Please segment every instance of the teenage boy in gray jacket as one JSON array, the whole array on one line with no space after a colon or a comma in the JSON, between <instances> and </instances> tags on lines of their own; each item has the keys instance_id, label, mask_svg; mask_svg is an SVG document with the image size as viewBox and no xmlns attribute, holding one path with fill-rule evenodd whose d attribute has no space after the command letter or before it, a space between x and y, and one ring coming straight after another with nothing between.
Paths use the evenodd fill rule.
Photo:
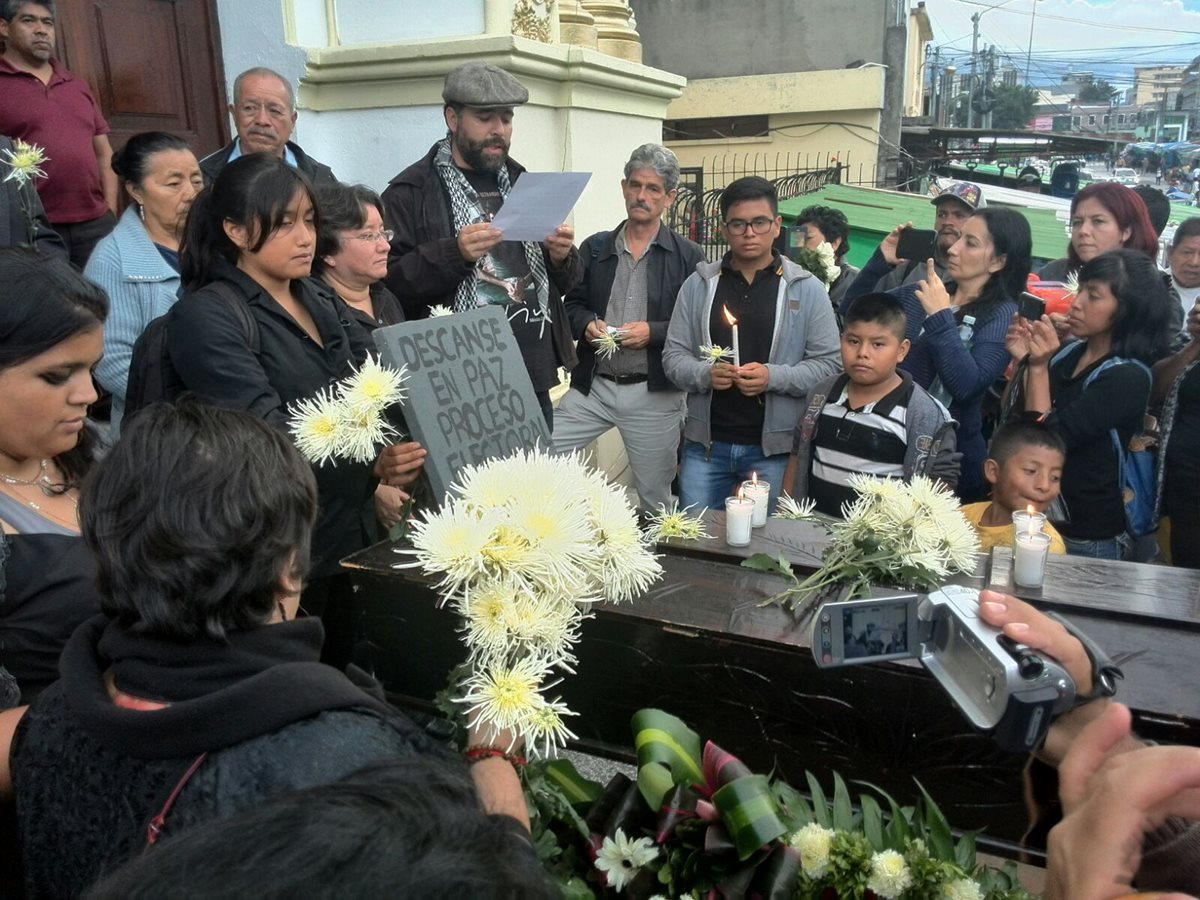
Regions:
<instances>
[{"instance_id":1,"label":"teenage boy in gray jacket","mask_svg":"<svg viewBox=\"0 0 1200 900\"><path fill-rule=\"evenodd\" d=\"M826 292L812 275L771 249L781 227L774 185L759 177L748 177L732 182L721 195L722 231L731 248L719 263L701 264L682 286L671 320L662 357L665 375L688 396L679 490L680 504L717 509L752 474L771 484L771 509L777 500L795 426L803 410L803 398L814 385L840 370L839 337L835 317ZM713 362L702 349L706 346L730 348L736 358Z\"/></svg>"}]
</instances>

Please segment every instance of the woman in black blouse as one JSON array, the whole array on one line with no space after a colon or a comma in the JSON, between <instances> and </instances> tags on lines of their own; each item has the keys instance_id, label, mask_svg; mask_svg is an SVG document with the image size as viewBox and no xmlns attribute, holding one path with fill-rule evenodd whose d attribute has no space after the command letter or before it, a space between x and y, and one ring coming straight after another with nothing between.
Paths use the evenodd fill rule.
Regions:
<instances>
[{"instance_id":1,"label":"woman in black blouse","mask_svg":"<svg viewBox=\"0 0 1200 900\"><path fill-rule=\"evenodd\" d=\"M278 158L256 153L233 161L192 204L181 250L181 273L185 294L173 310L166 341L171 362L186 388L208 402L250 413L283 430L288 426L288 405L311 396L351 374L370 348L370 336L340 301L310 275L319 223L314 191L304 175ZM372 499L377 482L406 483L422 463L403 447L387 447L373 465L340 460L315 468L321 507L314 531L312 576L301 602L305 612L322 615L327 629L325 660L339 666L349 661L354 639L353 591L338 561L378 538ZM231 302L245 303L255 326L253 335L229 307Z\"/></svg>"},{"instance_id":2,"label":"woman in black blouse","mask_svg":"<svg viewBox=\"0 0 1200 900\"><path fill-rule=\"evenodd\" d=\"M384 228L382 203L377 193L364 186L339 183L320 189L317 200L320 219L313 273L344 302L350 315L368 331L404 321L404 315L398 298L381 282L387 271L387 259L392 233ZM375 512L382 526L388 530L399 522L410 496L399 484L381 484L375 490ZM406 442L396 445L415 458L422 458L425 452L418 442ZM415 480L420 470L413 470L410 479Z\"/></svg>"},{"instance_id":3,"label":"woman in black blouse","mask_svg":"<svg viewBox=\"0 0 1200 900\"><path fill-rule=\"evenodd\" d=\"M1071 554L1119 560L1127 544L1125 511L1117 455L1110 433L1114 428L1123 447L1142 429L1151 387L1150 366L1167 351L1171 300L1153 260L1137 250L1121 249L1105 253L1084 264L1079 275L1080 287L1068 316L1069 333L1077 340L1062 347L1048 315L1034 322L1014 317L1006 342L1014 359L1026 362L1018 387L1022 392L1018 409L1047 414L1047 424L1059 432L1068 447L1060 490L1069 519L1056 524Z\"/></svg>"}]
</instances>

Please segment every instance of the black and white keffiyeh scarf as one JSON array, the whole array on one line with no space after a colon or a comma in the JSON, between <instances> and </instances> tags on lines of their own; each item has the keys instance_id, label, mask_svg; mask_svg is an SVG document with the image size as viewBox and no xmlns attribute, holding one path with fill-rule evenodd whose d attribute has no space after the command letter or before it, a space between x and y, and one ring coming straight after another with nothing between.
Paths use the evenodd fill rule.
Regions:
<instances>
[{"instance_id":1,"label":"black and white keffiyeh scarf","mask_svg":"<svg viewBox=\"0 0 1200 900\"><path fill-rule=\"evenodd\" d=\"M487 216L477 193L460 170L453 164L449 136L440 141L435 152L434 165L450 199L454 229L456 233L467 225L485 221ZM535 242L522 242L530 273L536 287L541 317L549 321L549 301L548 278L540 243ZM476 308L477 279L473 277L462 280L457 290L454 303L454 312L461 312ZM496 174L500 195L506 198L512 188L507 166L501 165Z\"/></svg>"}]
</instances>

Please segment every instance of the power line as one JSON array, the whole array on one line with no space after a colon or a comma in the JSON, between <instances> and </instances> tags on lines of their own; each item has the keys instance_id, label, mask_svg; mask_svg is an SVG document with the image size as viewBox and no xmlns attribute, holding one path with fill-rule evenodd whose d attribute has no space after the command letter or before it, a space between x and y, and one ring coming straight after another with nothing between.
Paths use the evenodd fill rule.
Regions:
<instances>
[{"instance_id":1,"label":"power line","mask_svg":"<svg viewBox=\"0 0 1200 900\"><path fill-rule=\"evenodd\" d=\"M1200 36L1200 31L1190 31L1178 29L1157 28L1151 26L1117 25L1044 13L1037 16L1041 19L1060 21L1103 29L1173 34L1178 35L1195 35ZM978 0L956 0L959 2L968 5L981 7L1007 13L1025 16L1031 16L1035 14L1031 11L1011 8L1003 8L989 4L978 2Z\"/></svg>"}]
</instances>

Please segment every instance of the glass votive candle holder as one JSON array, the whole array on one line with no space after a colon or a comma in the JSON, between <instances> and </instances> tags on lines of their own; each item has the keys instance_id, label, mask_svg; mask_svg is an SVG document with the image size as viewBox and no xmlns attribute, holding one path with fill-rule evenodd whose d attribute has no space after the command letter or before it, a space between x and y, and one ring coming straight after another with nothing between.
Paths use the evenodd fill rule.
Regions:
<instances>
[{"instance_id":1,"label":"glass votive candle holder","mask_svg":"<svg viewBox=\"0 0 1200 900\"><path fill-rule=\"evenodd\" d=\"M768 517L770 494L770 484L764 481L744 481L741 486L743 496L755 503L752 519L752 527L758 528L765 525Z\"/></svg>"},{"instance_id":2,"label":"glass votive candle holder","mask_svg":"<svg viewBox=\"0 0 1200 900\"><path fill-rule=\"evenodd\" d=\"M1021 533L1040 532L1044 531L1047 519L1045 514L1032 511L1028 510L1017 510L1012 513L1012 520L1015 533Z\"/></svg>"},{"instance_id":3,"label":"glass votive candle holder","mask_svg":"<svg viewBox=\"0 0 1200 900\"><path fill-rule=\"evenodd\" d=\"M752 521L755 508L755 502L747 498L738 496L732 496L727 498L725 502L726 520L726 545L734 547L748 547L751 541Z\"/></svg>"},{"instance_id":4,"label":"glass votive candle holder","mask_svg":"<svg viewBox=\"0 0 1200 900\"><path fill-rule=\"evenodd\" d=\"M1013 569L1013 580L1017 586L1029 588L1041 588L1043 584L1046 560L1051 539L1049 535L1040 531L1017 531L1014 538Z\"/></svg>"}]
</instances>

